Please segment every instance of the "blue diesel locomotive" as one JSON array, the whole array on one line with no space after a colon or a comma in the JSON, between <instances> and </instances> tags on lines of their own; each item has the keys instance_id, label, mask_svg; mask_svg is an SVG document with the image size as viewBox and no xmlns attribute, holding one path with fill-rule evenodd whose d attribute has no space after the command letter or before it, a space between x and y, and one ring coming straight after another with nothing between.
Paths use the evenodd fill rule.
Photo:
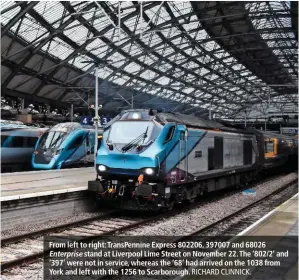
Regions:
<instances>
[{"instance_id":1,"label":"blue diesel locomotive","mask_svg":"<svg viewBox=\"0 0 299 280\"><path fill-rule=\"evenodd\" d=\"M120 114L107 124L104 129L103 138L96 160L97 176L96 181L88 181L88 189L96 193L97 199L122 208L144 210L156 210L163 208L171 209L175 203L186 201L192 202L198 195L217 190L250 182L265 167L282 164L290 154L294 153L294 147L289 146L292 139L288 139L288 145L280 145L280 149L277 144L285 141L278 141L273 138L288 138L280 135L264 135L262 131L236 129L211 120L205 120L197 117L173 113L158 113L152 110L127 110Z\"/></svg>"},{"instance_id":2,"label":"blue diesel locomotive","mask_svg":"<svg viewBox=\"0 0 299 280\"><path fill-rule=\"evenodd\" d=\"M94 150L95 132L93 128L88 128L82 127L79 123L75 123L64 123L58 124L46 131L36 144L35 150L32 156L32 166L36 169L59 169L64 167L82 163L90 163L94 162Z\"/></svg>"}]
</instances>

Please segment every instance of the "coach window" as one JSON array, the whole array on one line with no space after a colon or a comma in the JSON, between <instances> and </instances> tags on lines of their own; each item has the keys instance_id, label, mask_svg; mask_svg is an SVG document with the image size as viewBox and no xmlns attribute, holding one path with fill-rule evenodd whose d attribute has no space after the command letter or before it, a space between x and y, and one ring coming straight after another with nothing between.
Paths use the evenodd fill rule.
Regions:
<instances>
[{"instance_id":1,"label":"coach window","mask_svg":"<svg viewBox=\"0 0 299 280\"><path fill-rule=\"evenodd\" d=\"M169 129L167 134L165 138L164 144L168 142L172 139L175 129L175 126L171 126Z\"/></svg>"},{"instance_id":2,"label":"coach window","mask_svg":"<svg viewBox=\"0 0 299 280\"><path fill-rule=\"evenodd\" d=\"M28 137L28 142L27 146L30 147L35 147L37 140L38 142L38 137Z\"/></svg>"},{"instance_id":3,"label":"coach window","mask_svg":"<svg viewBox=\"0 0 299 280\"><path fill-rule=\"evenodd\" d=\"M274 142L273 140L269 140L265 142L265 153L274 152Z\"/></svg>"},{"instance_id":4,"label":"coach window","mask_svg":"<svg viewBox=\"0 0 299 280\"><path fill-rule=\"evenodd\" d=\"M5 143L7 147L7 143L6 142L8 141L6 141L8 138L9 137L5 135L1 135L1 147L5 147L4 144Z\"/></svg>"},{"instance_id":5,"label":"coach window","mask_svg":"<svg viewBox=\"0 0 299 280\"><path fill-rule=\"evenodd\" d=\"M23 143L23 139L24 137L17 136L13 136L12 138L12 142L11 147L19 147L19 148L24 146Z\"/></svg>"}]
</instances>

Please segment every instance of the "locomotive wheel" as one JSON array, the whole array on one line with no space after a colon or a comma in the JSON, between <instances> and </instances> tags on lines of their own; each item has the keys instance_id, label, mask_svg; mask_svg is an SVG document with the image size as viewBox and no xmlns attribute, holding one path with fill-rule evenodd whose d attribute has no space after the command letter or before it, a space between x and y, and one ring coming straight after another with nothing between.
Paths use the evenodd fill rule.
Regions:
<instances>
[{"instance_id":1,"label":"locomotive wheel","mask_svg":"<svg viewBox=\"0 0 299 280\"><path fill-rule=\"evenodd\" d=\"M193 197L189 199L185 199L184 202L185 204L190 205L188 204L193 204L196 200L197 197Z\"/></svg>"},{"instance_id":2,"label":"locomotive wheel","mask_svg":"<svg viewBox=\"0 0 299 280\"><path fill-rule=\"evenodd\" d=\"M195 202L196 198L197 197L194 197L189 200L187 201L191 204L193 204Z\"/></svg>"},{"instance_id":3,"label":"locomotive wheel","mask_svg":"<svg viewBox=\"0 0 299 280\"><path fill-rule=\"evenodd\" d=\"M173 201L166 201L165 209L168 211L171 211L173 209L175 202Z\"/></svg>"},{"instance_id":4,"label":"locomotive wheel","mask_svg":"<svg viewBox=\"0 0 299 280\"><path fill-rule=\"evenodd\" d=\"M98 193L93 201L93 205L96 209L100 207L101 205L101 201L99 196Z\"/></svg>"},{"instance_id":5,"label":"locomotive wheel","mask_svg":"<svg viewBox=\"0 0 299 280\"><path fill-rule=\"evenodd\" d=\"M174 202L172 202L168 205L168 209L167 207L168 211L171 211L172 210L174 206Z\"/></svg>"}]
</instances>

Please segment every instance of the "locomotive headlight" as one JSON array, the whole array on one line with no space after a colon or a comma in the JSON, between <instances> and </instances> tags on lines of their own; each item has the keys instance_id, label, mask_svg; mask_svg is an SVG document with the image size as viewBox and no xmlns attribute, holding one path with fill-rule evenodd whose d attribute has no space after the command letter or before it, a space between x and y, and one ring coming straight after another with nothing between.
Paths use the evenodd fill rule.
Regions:
<instances>
[{"instance_id":1,"label":"locomotive headlight","mask_svg":"<svg viewBox=\"0 0 299 280\"><path fill-rule=\"evenodd\" d=\"M137 113L133 113L132 118L135 119L139 119L140 117L141 116Z\"/></svg>"},{"instance_id":2,"label":"locomotive headlight","mask_svg":"<svg viewBox=\"0 0 299 280\"><path fill-rule=\"evenodd\" d=\"M144 170L147 175L153 175L154 173L154 169L152 168L147 168Z\"/></svg>"},{"instance_id":3,"label":"locomotive headlight","mask_svg":"<svg viewBox=\"0 0 299 280\"><path fill-rule=\"evenodd\" d=\"M102 172L103 172L107 170L106 166L103 165L99 165L98 168L99 171Z\"/></svg>"}]
</instances>

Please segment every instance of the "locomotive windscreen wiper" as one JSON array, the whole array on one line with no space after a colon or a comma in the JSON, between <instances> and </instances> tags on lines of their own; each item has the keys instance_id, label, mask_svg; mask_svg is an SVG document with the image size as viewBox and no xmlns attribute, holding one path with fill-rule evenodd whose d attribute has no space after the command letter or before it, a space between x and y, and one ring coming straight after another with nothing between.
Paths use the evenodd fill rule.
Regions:
<instances>
[{"instance_id":1,"label":"locomotive windscreen wiper","mask_svg":"<svg viewBox=\"0 0 299 280\"><path fill-rule=\"evenodd\" d=\"M138 145L141 140L143 140L142 144L143 142L144 144L145 139L146 139L149 126L147 126L146 131L140 135L136 138L134 139L123 147L122 148L121 150L124 152L125 152L133 148Z\"/></svg>"},{"instance_id":2,"label":"locomotive windscreen wiper","mask_svg":"<svg viewBox=\"0 0 299 280\"><path fill-rule=\"evenodd\" d=\"M143 141L142 143L144 143L145 139L146 139L149 126L148 125L144 134Z\"/></svg>"}]
</instances>

